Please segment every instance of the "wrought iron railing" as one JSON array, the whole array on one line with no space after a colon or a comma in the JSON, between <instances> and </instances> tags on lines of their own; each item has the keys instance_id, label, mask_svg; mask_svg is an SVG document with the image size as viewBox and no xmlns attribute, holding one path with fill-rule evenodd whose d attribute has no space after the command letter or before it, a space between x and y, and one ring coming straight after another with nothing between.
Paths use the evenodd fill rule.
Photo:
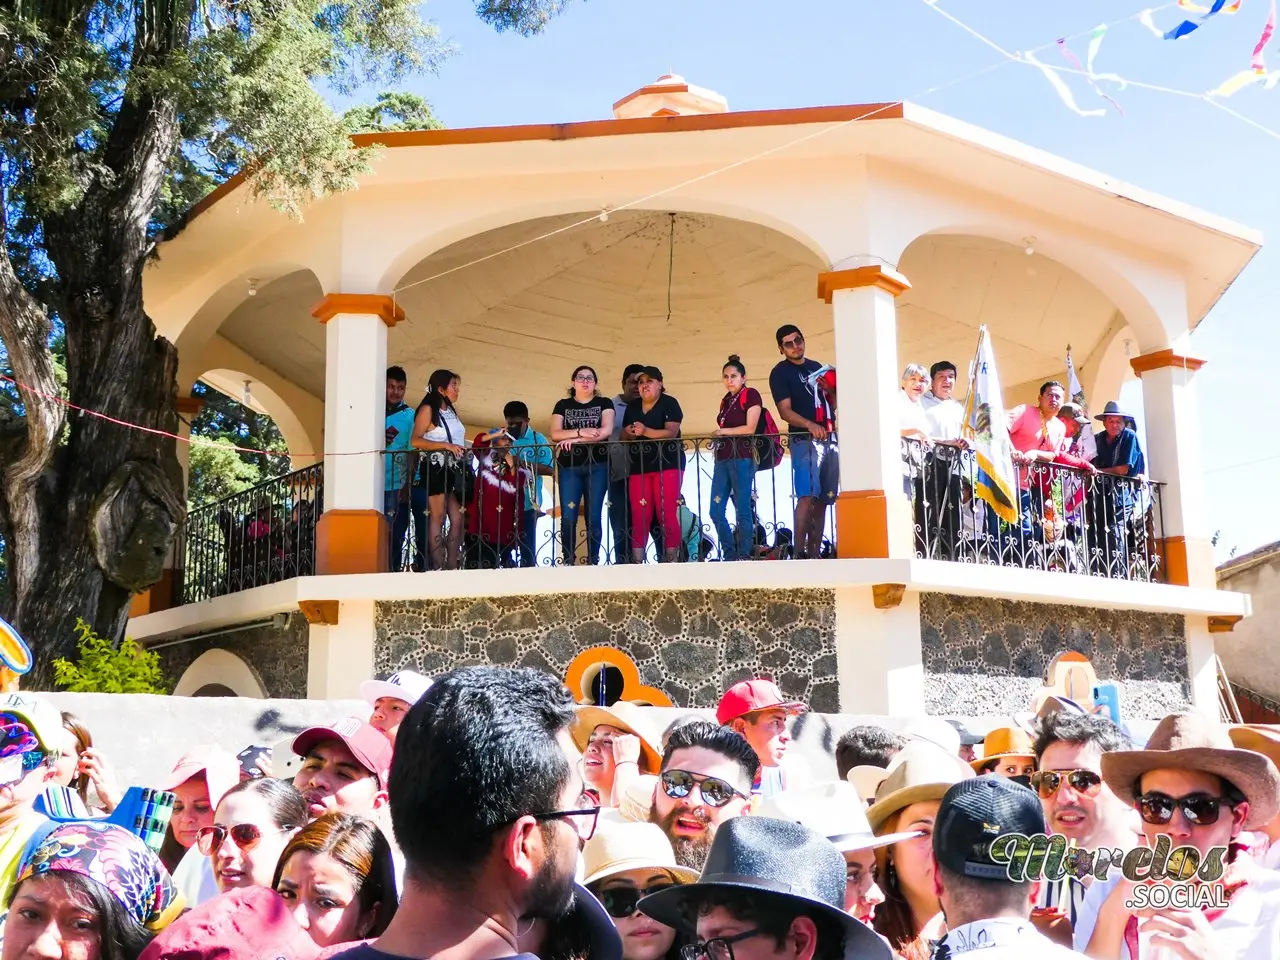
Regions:
<instances>
[{"instance_id":1,"label":"wrought iron railing","mask_svg":"<svg viewBox=\"0 0 1280 960\"><path fill-rule=\"evenodd\" d=\"M566 447L551 443L488 446L469 449L461 459L442 453L396 453L394 476L411 478L400 493L398 509L391 510L391 570L406 570L754 559L790 559L804 552L816 557L835 557L834 496L839 483L835 444L801 441L814 492L828 495L800 508L810 534L802 540L795 534L797 499L787 435L778 437L703 437L587 443ZM457 534L450 536L450 501L462 506Z\"/></svg>"},{"instance_id":2,"label":"wrought iron railing","mask_svg":"<svg viewBox=\"0 0 1280 960\"><path fill-rule=\"evenodd\" d=\"M315 526L323 507L323 467L318 463L190 511L179 533L175 586L178 604L197 602L315 572Z\"/></svg>"},{"instance_id":3,"label":"wrought iron railing","mask_svg":"<svg viewBox=\"0 0 1280 960\"><path fill-rule=\"evenodd\" d=\"M1280 703L1273 699L1250 689L1246 688L1235 682L1230 682L1230 688L1234 695L1240 711L1239 722L1271 724L1280 723Z\"/></svg>"},{"instance_id":4,"label":"wrought iron railing","mask_svg":"<svg viewBox=\"0 0 1280 960\"><path fill-rule=\"evenodd\" d=\"M1041 460L1017 467L1018 520L1011 522L1001 518L975 491L979 482L978 464L971 450L903 438L904 492L911 500L917 557L1084 574L1136 581L1155 582L1164 578L1159 545L1163 527L1159 484L1145 477L1118 476Z\"/></svg>"}]
</instances>

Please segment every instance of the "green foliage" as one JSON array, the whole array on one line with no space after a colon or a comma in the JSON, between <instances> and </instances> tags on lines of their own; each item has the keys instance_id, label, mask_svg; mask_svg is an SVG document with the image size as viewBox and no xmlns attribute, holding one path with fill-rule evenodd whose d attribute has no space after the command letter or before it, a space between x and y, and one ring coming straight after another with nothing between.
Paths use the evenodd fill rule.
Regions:
<instances>
[{"instance_id":1,"label":"green foliage","mask_svg":"<svg viewBox=\"0 0 1280 960\"><path fill-rule=\"evenodd\" d=\"M200 382L193 391L193 395L204 400L204 406L191 424L191 436L216 442L219 446L191 445L187 499L189 509L244 490L261 482L289 472L290 466L283 437L270 417L260 414ZM254 454L237 451L235 447L254 450L277 451L279 455Z\"/></svg>"},{"instance_id":2,"label":"green foliage","mask_svg":"<svg viewBox=\"0 0 1280 960\"><path fill-rule=\"evenodd\" d=\"M94 633L90 626L82 620L78 620L76 628L78 639L78 657L75 664L61 657L53 662L55 681L59 687L70 692L167 694L167 690L160 665L158 654L141 649L132 639L126 638L117 648L111 641Z\"/></svg>"},{"instance_id":3,"label":"green foliage","mask_svg":"<svg viewBox=\"0 0 1280 960\"><path fill-rule=\"evenodd\" d=\"M445 125L436 118L429 102L416 94L405 92L385 92L378 95L375 103L353 107L343 115L343 125L352 133L356 133L443 129Z\"/></svg>"},{"instance_id":4,"label":"green foliage","mask_svg":"<svg viewBox=\"0 0 1280 960\"><path fill-rule=\"evenodd\" d=\"M499 31L511 30L526 36L541 33L550 19L561 13L570 0L474 0L478 16Z\"/></svg>"}]
</instances>

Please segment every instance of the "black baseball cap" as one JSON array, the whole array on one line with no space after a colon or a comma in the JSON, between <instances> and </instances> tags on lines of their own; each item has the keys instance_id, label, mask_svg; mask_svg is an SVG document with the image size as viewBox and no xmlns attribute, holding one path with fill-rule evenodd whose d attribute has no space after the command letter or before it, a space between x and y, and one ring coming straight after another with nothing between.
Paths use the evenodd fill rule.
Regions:
<instances>
[{"instance_id":1,"label":"black baseball cap","mask_svg":"<svg viewBox=\"0 0 1280 960\"><path fill-rule=\"evenodd\" d=\"M657 366L647 365L640 370L641 374L652 380L663 381L662 371Z\"/></svg>"},{"instance_id":2,"label":"black baseball cap","mask_svg":"<svg viewBox=\"0 0 1280 960\"><path fill-rule=\"evenodd\" d=\"M933 834L933 850L939 864L956 874L981 879L1009 881L1008 863L997 863L991 856L990 850L993 840L1008 834L1036 835L1045 833L1046 827L1041 802L1035 793L1027 787L1000 776L985 776L961 781L950 787L942 799Z\"/></svg>"}]
</instances>

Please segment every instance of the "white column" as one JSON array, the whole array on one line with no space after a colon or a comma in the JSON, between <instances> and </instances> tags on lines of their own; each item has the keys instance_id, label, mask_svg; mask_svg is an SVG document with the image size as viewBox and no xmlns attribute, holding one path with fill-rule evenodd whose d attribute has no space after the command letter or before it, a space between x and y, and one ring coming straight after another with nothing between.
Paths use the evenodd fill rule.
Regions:
<instances>
[{"instance_id":1,"label":"white column","mask_svg":"<svg viewBox=\"0 0 1280 960\"><path fill-rule=\"evenodd\" d=\"M925 714L924 675L920 628L920 593L905 591L896 606L879 609L875 605L873 588L858 586L835 589L835 635L841 713L906 717Z\"/></svg>"},{"instance_id":2,"label":"white column","mask_svg":"<svg viewBox=\"0 0 1280 960\"><path fill-rule=\"evenodd\" d=\"M1145 422L1147 469L1153 480L1164 482L1160 494L1161 536L1164 540L1165 573L1170 582L1212 589L1216 587L1211 540L1204 496L1204 480L1198 404L1193 378L1203 361L1165 351L1136 358L1132 363L1142 380Z\"/></svg>"},{"instance_id":3,"label":"white column","mask_svg":"<svg viewBox=\"0 0 1280 960\"><path fill-rule=\"evenodd\" d=\"M835 363L838 379L838 421L840 448L840 494L837 504L837 548L840 557L911 557L912 551L910 508L902 490L899 414L900 372L897 351L896 296L910 287L905 278L882 266L866 266L819 275L819 294L832 304L835 339Z\"/></svg>"},{"instance_id":4,"label":"white column","mask_svg":"<svg viewBox=\"0 0 1280 960\"><path fill-rule=\"evenodd\" d=\"M1219 702L1217 670L1213 634L1209 631L1208 618L1188 616L1185 620L1185 630L1190 696L1193 707L1198 711L1215 720L1220 719L1221 710Z\"/></svg>"},{"instance_id":5,"label":"white column","mask_svg":"<svg viewBox=\"0 0 1280 960\"><path fill-rule=\"evenodd\" d=\"M359 699L359 683L374 676L374 621L375 601L371 600L341 601L338 606L337 624L311 623L309 629L307 695L309 699Z\"/></svg>"},{"instance_id":6,"label":"white column","mask_svg":"<svg viewBox=\"0 0 1280 960\"><path fill-rule=\"evenodd\" d=\"M385 378L387 351L387 327L381 317L371 313L337 313L328 320L326 327L326 358L324 504L325 510L382 510L384 457L378 452L385 447Z\"/></svg>"}]
</instances>

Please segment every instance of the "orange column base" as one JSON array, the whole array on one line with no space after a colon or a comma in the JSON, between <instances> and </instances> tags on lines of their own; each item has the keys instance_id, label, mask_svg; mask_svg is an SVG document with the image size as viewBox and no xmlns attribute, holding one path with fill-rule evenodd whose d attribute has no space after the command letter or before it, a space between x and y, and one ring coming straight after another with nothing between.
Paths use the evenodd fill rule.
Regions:
<instances>
[{"instance_id":1,"label":"orange column base","mask_svg":"<svg viewBox=\"0 0 1280 960\"><path fill-rule=\"evenodd\" d=\"M336 509L324 512L316 526L316 574L321 575L338 575L386 572L388 567L389 528L385 516L377 510L346 510Z\"/></svg>"},{"instance_id":2,"label":"orange column base","mask_svg":"<svg viewBox=\"0 0 1280 960\"><path fill-rule=\"evenodd\" d=\"M1163 562L1166 583L1209 589L1217 588L1215 568L1213 560L1212 545L1210 541L1180 536L1171 536L1158 541Z\"/></svg>"},{"instance_id":3,"label":"orange column base","mask_svg":"<svg viewBox=\"0 0 1280 960\"><path fill-rule=\"evenodd\" d=\"M898 495L893 501L882 489L841 492L835 502L837 541L837 556L842 559L863 558L888 558L895 555L893 548L897 534L906 532L906 502Z\"/></svg>"}]
</instances>

